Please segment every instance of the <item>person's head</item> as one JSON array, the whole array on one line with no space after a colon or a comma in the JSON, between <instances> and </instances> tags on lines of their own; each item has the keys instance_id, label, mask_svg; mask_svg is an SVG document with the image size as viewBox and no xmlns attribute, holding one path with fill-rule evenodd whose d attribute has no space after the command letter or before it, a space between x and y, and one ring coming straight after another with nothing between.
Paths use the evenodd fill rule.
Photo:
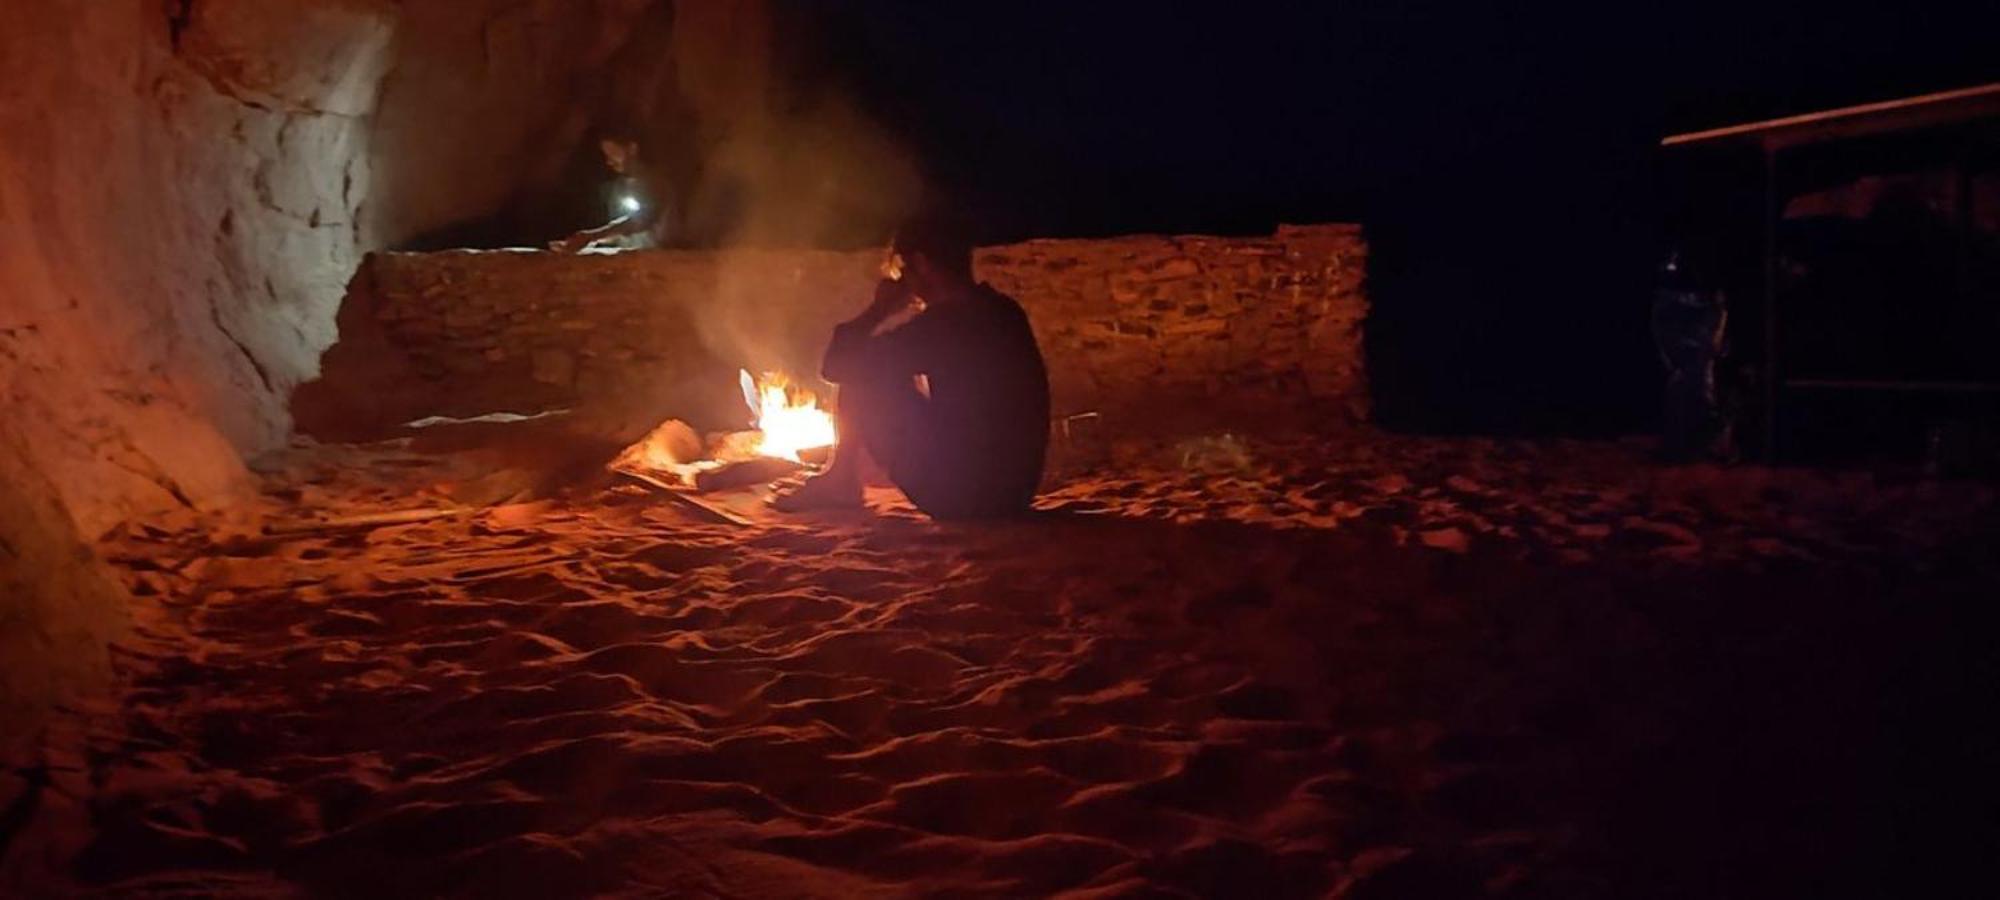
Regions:
<instances>
[{"instance_id":1,"label":"person's head","mask_svg":"<svg viewBox=\"0 0 2000 900\"><path fill-rule=\"evenodd\" d=\"M638 161L640 149L636 136L624 130L614 129L602 131L599 135L599 145L606 167L611 171L620 175L628 175Z\"/></svg>"},{"instance_id":2,"label":"person's head","mask_svg":"<svg viewBox=\"0 0 2000 900\"><path fill-rule=\"evenodd\" d=\"M891 247L902 260L902 277L918 295L930 301L944 298L973 283L972 262L972 245L958 230L939 220L922 220L909 223L899 230Z\"/></svg>"}]
</instances>

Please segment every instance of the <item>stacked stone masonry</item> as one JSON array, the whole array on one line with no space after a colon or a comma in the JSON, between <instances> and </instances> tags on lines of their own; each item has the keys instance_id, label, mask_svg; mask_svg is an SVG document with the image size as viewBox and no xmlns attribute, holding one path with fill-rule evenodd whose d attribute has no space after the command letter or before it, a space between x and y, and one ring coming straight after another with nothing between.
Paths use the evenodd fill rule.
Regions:
<instances>
[{"instance_id":1,"label":"stacked stone masonry","mask_svg":"<svg viewBox=\"0 0 2000 900\"><path fill-rule=\"evenodd\" d=\"M881 255L876 251L654 251L568 256L532 251L377 254L356 281L387 341L406 358L427 412L449 415L631 404L712 424L742 411L733 386L737 367L811 375L830 327L867 305ZM1368 409L1362 345L1366 246L1358 225L1283 227L1267 238L1137 236L1086 240L1040 240L979 250L977 276L1020 300L1030 315L1049 365L1055 414L1101 413L1115 427L1139 427L1188 420L1253 427L1252 418L1279 416L1289 423L1321 425L1365 421Z\"/></svg>"}]
</instances>

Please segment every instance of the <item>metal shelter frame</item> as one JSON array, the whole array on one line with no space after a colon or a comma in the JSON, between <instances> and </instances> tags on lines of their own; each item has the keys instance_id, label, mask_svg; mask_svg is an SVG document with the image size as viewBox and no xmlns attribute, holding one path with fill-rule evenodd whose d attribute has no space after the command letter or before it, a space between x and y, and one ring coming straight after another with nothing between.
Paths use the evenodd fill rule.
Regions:
<instances>
[{"instance_id":1,"label":"metal shelter frame","mask_svg":"<svg viewBox=\"0 0 2000 900\"><path fill-rule=\"evenodd\" d=\"M1764 308L1764 454L1770 461L1778 457L1778 409L1785 389L2000 393L2000 383L1973 382L1903 381L1833 378L1784 380L1780 349L1778 303L1778 228L1784 200L1779 190L1779 161L1785 151L1811 145L2000 118L2000 83L1995 83L1667 136L1659 142L1663 148L1732 144L1753 146L1761 151L1763 163L1762 287ZM1964 221L1965 191L1959 193L1961 228ZM1957 176L1967 177L1962 164Z\"/></svg>"}]
</instances>

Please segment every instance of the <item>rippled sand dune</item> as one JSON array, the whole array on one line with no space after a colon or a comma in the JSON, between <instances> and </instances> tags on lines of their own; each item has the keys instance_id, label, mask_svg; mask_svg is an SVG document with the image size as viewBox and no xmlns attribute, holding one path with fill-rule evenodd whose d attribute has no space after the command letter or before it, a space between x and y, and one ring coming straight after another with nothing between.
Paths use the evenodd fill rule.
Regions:
<instances>
[{"instance_id":1,"label":"rippled sand dune","mask_svg":"<svg viewBox=\"0 0 2000 900\"><path fill-rule=\"evenodd\" d=\"M38 754L10 769L9 887L60 875L71 890L142 894L556 896L1602 896L1665 871L1652 885L1749 883L1810 857L1734 858L1752 832L1824 836L1781 800L1855 767L1799 756L1802 747L1876 732L1851 706L1875 702L1900 650L1817 666L1828 635L1944 626L1882 617L1907 587L1883 566L1935 558L1953 575L1923 583L1932 593L1999 583L1958 551L1992 522L1990 493L1822 474L1647 468L1628 446L1370 438L1337 442L1124 448L1110 471L1069 476L1024 521L936 525L879 490L869 513L784 518L736 497L754 526L712 525L634 485L590 484L555 497L411 524L270 538L213 522L130 531L108 549L147 606L143 638L123 650L121 695L58 720ZM432 504L465 476L453 460L385 448L299 452L271 476L273 516L348 515ZM1775 739L1740 718L1781 710L1800 726ZM1771 802L1732 793L1747 771L1774 793Z\"/></svg>"}]
</instances>

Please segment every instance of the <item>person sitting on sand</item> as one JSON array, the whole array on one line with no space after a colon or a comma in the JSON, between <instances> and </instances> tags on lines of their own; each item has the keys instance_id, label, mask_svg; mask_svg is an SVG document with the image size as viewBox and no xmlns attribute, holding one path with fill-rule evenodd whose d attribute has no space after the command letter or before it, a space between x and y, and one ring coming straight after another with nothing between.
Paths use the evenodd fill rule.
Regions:
<instances>
[{"instance_id":1,"label":"person sitting on sand","mask_svg":"<svg viewBox=\"0 0 2000 900\"><path fill-rule=\"evenodd\" d=\"M583 230L550 243L550 249L565 253L576 253L593 246L657 247L665 245L670 221L666 208L671 192L662 170L649 164L641 155L639 142L628 131L608 130L600 137L599 146L606 168L617 176L606 191L612 220L599 227Z\"/></svg>"},{"instance_id":2,"label":"person sitting on sand","mask_svg":"<svg viewBox=\"0 0 2000 900\"><path fill-rule=\"evenodd\" d=\"M772 505L783 511L860 506L864 453L873 458L918 508L938 519L1004 516L1026 511L1039 485L1048 437L1049 395L1046 368L1024 310L1011 298L973 279L971 246L937 225L919 225L899 233L871 304L860 316L836 327L824 356L822 376L838 386L836 420L838 442L826 470L772 496Z\"/></svg>"}]
</instances>

